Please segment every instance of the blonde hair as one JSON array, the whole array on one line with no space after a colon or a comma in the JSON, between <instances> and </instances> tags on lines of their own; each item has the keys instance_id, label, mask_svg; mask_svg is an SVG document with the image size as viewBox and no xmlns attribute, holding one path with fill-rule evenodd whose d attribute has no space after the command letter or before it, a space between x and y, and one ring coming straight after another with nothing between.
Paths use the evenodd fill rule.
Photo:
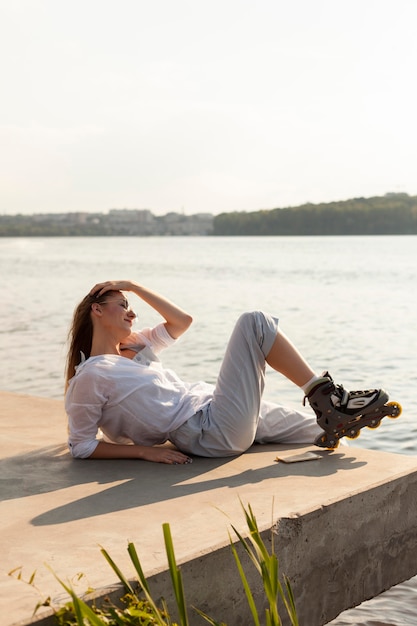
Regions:
<instances>
[{"instance_id":1,"label":"blonde hair","mask_svg":"<svg viewBox=\"0 0 417 626\"><path fill-rule=\"evenodd\" d=\"M89 358L91 352L93 333L93 325L91 315L91 306L94 302L99 304L107 300L109 296L121 292L115 291L108 291L100 296L87 294L74 311L72 322L68 336L69 347L66 361L65 376L65 393L67 390L70 379L74 376L76 367L81 362L81 353L85 354L85 358Z\"/></svg>"}]
</instances>

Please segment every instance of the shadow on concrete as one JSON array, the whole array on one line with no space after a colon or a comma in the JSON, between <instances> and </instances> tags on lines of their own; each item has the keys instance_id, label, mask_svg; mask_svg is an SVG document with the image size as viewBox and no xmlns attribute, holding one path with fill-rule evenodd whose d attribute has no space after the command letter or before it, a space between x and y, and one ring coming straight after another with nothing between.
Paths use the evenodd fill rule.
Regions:
<instances>
[{"instance_id":1,"label":"shadow on concrete","mask_svg":"<svg viewBox=\"0 0 417 626\"><path fill-rule=\"evenodd\" d=\"M95 491L79 499L79 489L73 501L43 513L30 520L34 526L55 525L106 514L117 511L136 508L156 502L169 501L200 492L224 488L235 488L272 479L276 480L290 476L322 477L341 471L351 470L366 465L364 461L359 462L347 447L340 451L319 451L320 460L294 464L275 463L277 450L282 450L282 446L268 445L254 445L245 454L245 465L250 465L250 456L268 452L268 464L259 467L259 462L254 456L253 461L254 469L241 470L241 464L236 462L236 457L218 458L213 459L197 457L191 465L164 465L132 460L75 460L70 457L65 445L49 446L4 459L0 461L1 475L1 500L20 498L67 489L77 486L91 485ZM111 483L110 487L97 491L97 485L105 485Z\"/></svg>"}]
</instances>

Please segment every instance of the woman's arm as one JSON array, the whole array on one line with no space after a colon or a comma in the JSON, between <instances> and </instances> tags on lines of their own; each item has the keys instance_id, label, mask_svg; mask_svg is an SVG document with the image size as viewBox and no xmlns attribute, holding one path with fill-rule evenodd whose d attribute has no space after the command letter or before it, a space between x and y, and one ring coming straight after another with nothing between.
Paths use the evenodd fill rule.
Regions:
<instances>
[{"instance_id":1,"label":"woman's arm","mask_svg":"<svg viewBox=\"0 0 417 626\"><path fill-rule=\"evenodd\" d=\"M95 285L90 292L92 294L102 295L108 291L128 291L134 293L155 310L165 319L165 325L170 336L176 339L184 333L192 323L192 317L182 309L167 299L137 283L130 281L108 281Z\"/></svg>"},{"instance_id":2,"label":"woman's arm","mask_svg":"<svg viewBox=\"0 0 417 626\"><path fill-rule=\"evenodd\" d=\"M178 451L168 447L156 447L136 445L130 445L114 444L100 441L92 454L87 458L92 459L140 459L159 463L172 464L187 464L192 462L191 458Z\"/></svg>"}]
</instances>

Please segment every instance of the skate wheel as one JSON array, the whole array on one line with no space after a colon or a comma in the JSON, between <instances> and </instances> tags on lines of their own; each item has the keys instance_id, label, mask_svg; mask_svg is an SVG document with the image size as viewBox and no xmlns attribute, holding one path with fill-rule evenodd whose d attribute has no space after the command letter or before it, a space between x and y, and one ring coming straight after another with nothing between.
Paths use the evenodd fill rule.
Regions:
<instances>
[{"instance_id":1,"label":"skate wheel","mask_svg":"<svg viewBox=\"0 0 417 626\"><path fill-rule=\"evenodd\" d=\"M346 437L353 440L354 439L358 438L360 434L360 430L354 431L356 430L352 430L347 432Z\"/></svg>"},{"instance_id":2,"label":"skate wheel","mask_svg":"<svg viewBox=\"0 0 417 626\"><path fill-rule=\"evenodd\" d=\"M372 429L376 429L380 426L381 422L381 420L379 420L374 423L370 424L367 425L368 428Z\"/></svg>"},{"instance_id":3,"label":"skate wheel","mask_svg":"<svg viewBox=\"0 0 417 626\"><path fill-rule=\"evenodd\" d=\"M391 408L392 412L388 417L392 419L394 419L398 418L401 414L402 413L402 409L401 405L397 402L388 402L386 406Z\"/></svg>"},{"instance_id":4,"label":"skate wheel","mask_svg":"<svg viewBox=\"0 0 417 626\"><path fill-rule=\"evenodd\" d=\"M339 440L335 440L333 444L330 442L328 443L327 448L329 450L333 450L337 448L338 448L339 444Z\"/></svg>"}]
</instances>

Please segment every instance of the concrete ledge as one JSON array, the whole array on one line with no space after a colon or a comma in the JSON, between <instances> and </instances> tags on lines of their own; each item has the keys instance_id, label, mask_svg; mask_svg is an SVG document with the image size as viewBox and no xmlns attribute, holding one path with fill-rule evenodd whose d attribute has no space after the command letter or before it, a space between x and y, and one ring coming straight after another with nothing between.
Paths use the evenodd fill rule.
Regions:
<instances>
[{"instance_id":1,"label":"concrete ledge","mask_svg":"<svg viewBox=\"0 0 417 626\"><path fill-rule=\"evenodd\" d=\"M292 453L297 446L254 446L244 455L231 459L195 459L191 466L168 466L135 461L73 461L65 449L65 417L62 402L0 392L1 448L1 505L0 528L2 548L0 579L0 613L4 626L33 623L49 625L48 610L38 613L37 622L29 622L34 608L40 598L34 589L8 576L8 571L22 565L24 579L37 569L36 583L43 595L63 601L67 598L44 563L48 563L60 577L67 580L82 572L100 597L117 583L115 577L99 552L99 544L106 548L127 576L134 575L126 550L127 541L134 541L155 595L171 596L161 524L170 522L177 559L182 565L188 602L232 626L251 623L242 589L227 538L231 523L244 533L246 529L240 503L251 504L266 541L274 525L281 572L285 572L292 582L301 625L321 626L343 611L417 574L417 527L416 522L417 480L417 458L348 447L329 452L303 446L299 451L313 450L321 455L319 460L294 464L275 463L276 456ZM252 584L261 602L261 586L253 570ZM204 623L198 618L190 616L193 624ZM87 583L81 583L78 592L83 593Z\"/></svg>"}]
</instances>

